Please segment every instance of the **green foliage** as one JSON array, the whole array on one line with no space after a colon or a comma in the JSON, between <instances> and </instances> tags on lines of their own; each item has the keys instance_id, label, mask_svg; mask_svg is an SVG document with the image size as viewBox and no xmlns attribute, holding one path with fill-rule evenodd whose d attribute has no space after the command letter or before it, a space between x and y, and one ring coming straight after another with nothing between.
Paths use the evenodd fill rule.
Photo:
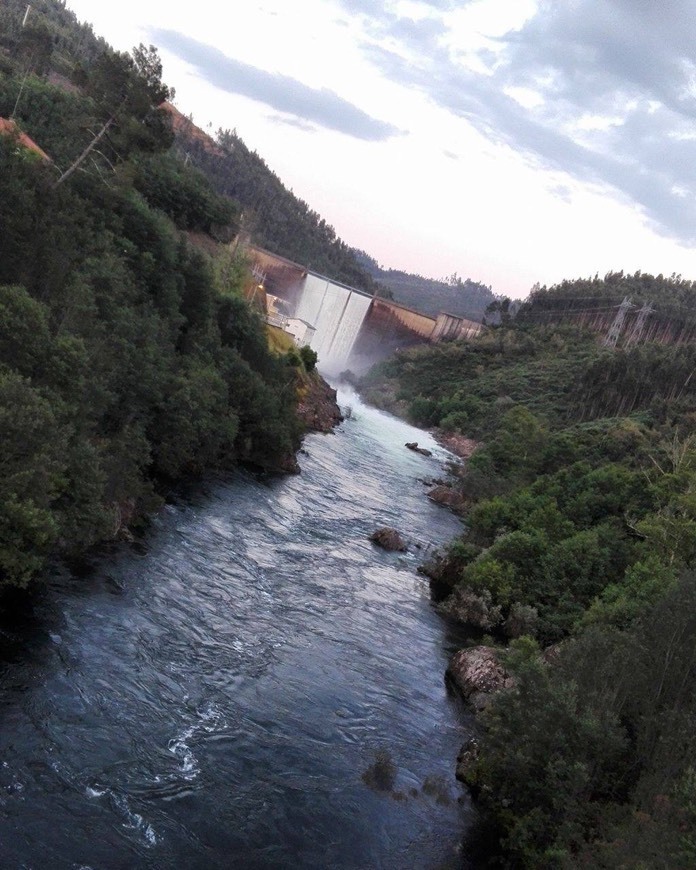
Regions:
<instances>
[{"instance_id":1,"label":"green foliage","mask_svg":"<svg viewBox=\"0 0 696 870\"><path fill-rule=\"evenodd\" d=\"M219 232L231 223L237 212L231 201L214 193L207 179L201 172L186 166L171 154L144 157L138 160L134 184L152 207L162 210L180 229L197 230L208 233Z\"/></svg>"},{"instance_id":2,"label":"green foliage","mask_svg":"<svg viewBox=\"0 0 696 870\"><path fill-rule=\"evenodd\" d=\"M624 629L637 621L676 584L676 573L673 567L664 565L655 553L650 553L644 560L636 562L627 569L623 578L618 582L608 584L594 601L585 615L585 621L589 623L597 623Z\"/></svg>"},{"instance_id":3,"label":"green foliage","mask_svg":"<svg viewBox=\"0 0 696 870\"><path fill-rule=\"evenodd\" d=\"M160 503L158 488L182 477L243 460L271 469L281 467L298 443L293 376L286 363L269 352L263 323L241 298L244 273L239 263L223 256L217 264L191 246L163 212L169 211L182 227L211 231L230 218L230 206L213 194L200 176L159 155L142 155L167 143L151 126L153 101L164 96L156 54L144 48L132 57L110 53L92 58L87 77L88 94L67 94L29 76L21 120L64 165L84 148L83 126L113 113L111 145L119 150L121 168L107 185L93 164L57 187L55 167L25 159L25 151L0 136L0 424L3 452L0 463L0 584L25 584L54 553L74 554L100 540L114 535ZM16 98L17 78L0 82L0 107ZM152 186L136 189L146 167L152 168ZM156 183L164 177L171 186L166 198Z\"/></svg>"},{"instance_id":4,"label":"green foliage","mask_svg":"<svg viewBox=\"0 0 696 870\"><path fill-rule=\"evenodd\" d=\"M483 717L485 730L481 742L479 760L469 775L470 783L480 788L483 802L493 812L501 834L501 844L518 866L532 868L572 867L572 855L584 841L590 839L597 827L602 804L615 795L621 783L621 767L627 751L627 737L614 711L593 709L581 696L578 685L561 680L540 660L537 649L527 638L512 642L506 665L516 680L515 689L501 694Z\"/></svg>"},{"instance_id":5,"label":"green foliage","mask_svg":"<svg viewBox=\"0 0 696 870\"><path fill-rule=\"evenodd\" d=\"M590 625L580 636L562 646L552 664L545 664L528 639L512 646L506 665L518 681L515 690L499 695L484 716L478 761L469 775L495 820L504 847L518 867L691 867L694 856L695 797L693 763L696 740L693 724L696 713L696 669L693 652L696 637L696 583L692 575L668 583L658 597L650 593L651 602L640 620L621 632L611 625ZM645 563L634 575L633 588L645 590L648 577L658 566Z\"/></svg>"},{"instance_id":6,"label":"green foliage","mask_svg":"<svg viewBox=\"0 0 696 870\"><path fill-rule=\"evenodd\" d=\"M50 507L65 483L62 454L69 432L59 422L50 402L27 380L17 373L0 371L0 442L3 446L0 456L0 583L26 584L57 540L59 522Z\"/></svg>"},{"instance_id":7,"label":"green foliage","mask_svg":"<svg viewBox=\"0 0 696 870\"><path fill-rule=\"evenodd\" d=\"M690 281L618 274L584 283L572 282L534 293L517 318L474 341L407 350L377 367L365 380L366 395L393 397L418 424L454 427L484 442L467 463L460 485L470 506L464 531L434 571L441 590L451 592L443 607L458 618L509 639L528 633L511 648L508 666L518 682L513 690L500 693L483 716L478 759L468 774L506 852L500 866L535 868L692 867L696 856L693 764L696 728L696 580L686 572L696 566L696 345L645 343L611 353L580 327L552 323L554 312L572 312L576 297L663 299L690 336L695 290ZM552 647L544 655L536 644Z\"/></svg>"},{"instance_id":8,"label":"green foliage","mask_svg":"<svg viewBox=\"0 0 696 870\"><path fill-rule=\"evenodd\" d=\"M318 358L318 354L308 345L304 345L299 350L299 354L307 372L311 372L315 370Z\"/></svg>"}]
</instances>

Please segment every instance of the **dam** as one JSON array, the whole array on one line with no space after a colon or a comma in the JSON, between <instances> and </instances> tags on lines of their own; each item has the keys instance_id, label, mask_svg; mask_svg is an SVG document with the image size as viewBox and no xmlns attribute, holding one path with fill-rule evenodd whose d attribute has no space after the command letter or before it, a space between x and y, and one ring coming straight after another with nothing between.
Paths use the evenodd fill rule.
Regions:
<instances>
[{"instance_id":1,"label":"dam","mask_svg":"<svg viewBox=\"0 0 696 870\"><path fill-rule=\"evenodd\" d=\"M257 278L269 292L282 301L289 316L302 320L315 330L309 345L316 351L322 370L337 373L346 368L361 372L399 349L426 342L472 338L480 333L483 327L480 323L455 315L442 312L435 318L382 297L377 297L314 273L303 266L250 244L246 250Z\"/></svg>"}]
</instances>

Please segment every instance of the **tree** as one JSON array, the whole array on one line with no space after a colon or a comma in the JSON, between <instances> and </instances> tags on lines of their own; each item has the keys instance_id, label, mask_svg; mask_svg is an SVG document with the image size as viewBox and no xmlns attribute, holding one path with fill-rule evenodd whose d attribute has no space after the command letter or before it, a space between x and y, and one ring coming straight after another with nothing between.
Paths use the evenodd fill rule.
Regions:
<instances>
[{"instance_id":1,"label":"tree","mask_svg":"<svg viewBox=\"0 0 696 870\"><path fill-rule=\"evenodd\" d=\"M171 144L171 131L168 140L166 135L169 129L159 108L161 104L171 93L170 89L160 81L161 63L153 46L147 49L141 44L134 52L134 56L110 50L105 51L90 70L87 81L87 90L94 101L97 112L96 118L101 126L81 153L56 181L56 187L67 180L85 161L112 129L120 129L122 145L127 146L129 137L141 144L151 145L153 149Z\"/></svg>"},{"instance_id":2,"label":"tree","mask_svg":"<svg viewBox=\"0 0 696 870\"><path fill-rule=\"evenodd\" d=\"M43 21L29 21L21 30L17 48L17 53L26 71L39 75L43 75L48 71L53 51L53 39L50 29Z\"/></svg>"}]
</instances>

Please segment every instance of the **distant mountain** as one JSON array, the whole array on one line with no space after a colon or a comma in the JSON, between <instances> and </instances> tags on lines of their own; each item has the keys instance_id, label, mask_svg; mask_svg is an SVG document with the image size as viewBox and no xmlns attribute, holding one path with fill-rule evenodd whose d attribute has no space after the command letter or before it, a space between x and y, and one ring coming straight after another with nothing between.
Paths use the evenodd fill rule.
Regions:
<instances>
[{"instance_id":1,"label":"distant mountain","mask_svg":"<svg viewBox=\"0 0 696 870\"><path fill-rule=\"evenodd\" d=\"M456 274L447 279L432 279L398 270L381 268L377 262L364 251L354 250L357 261L379 285L383 287L395 301L428 314L435 315L442 311L476 320L482 320L487 306L497 299L491 287L467 278L463 280Z\"/></svg>"}]
</instances>

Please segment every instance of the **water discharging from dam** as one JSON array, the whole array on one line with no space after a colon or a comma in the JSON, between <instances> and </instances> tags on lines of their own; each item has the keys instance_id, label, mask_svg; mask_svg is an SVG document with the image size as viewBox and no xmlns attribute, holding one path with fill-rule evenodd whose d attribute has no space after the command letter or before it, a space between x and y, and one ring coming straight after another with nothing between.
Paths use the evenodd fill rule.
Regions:
<instances>
[{"instance_id":1,"label":"water discharging from dam","mask_svg":"<svg viewBox=\"0 0 696 870\"><path fill-rule=\"evenodd\" d=\"M310 346L317 352L322 370L338 372L345 366L373 298L310 273L306 276L294 315L312 325L316 331Z\"/></svg>"}]
</instances>

